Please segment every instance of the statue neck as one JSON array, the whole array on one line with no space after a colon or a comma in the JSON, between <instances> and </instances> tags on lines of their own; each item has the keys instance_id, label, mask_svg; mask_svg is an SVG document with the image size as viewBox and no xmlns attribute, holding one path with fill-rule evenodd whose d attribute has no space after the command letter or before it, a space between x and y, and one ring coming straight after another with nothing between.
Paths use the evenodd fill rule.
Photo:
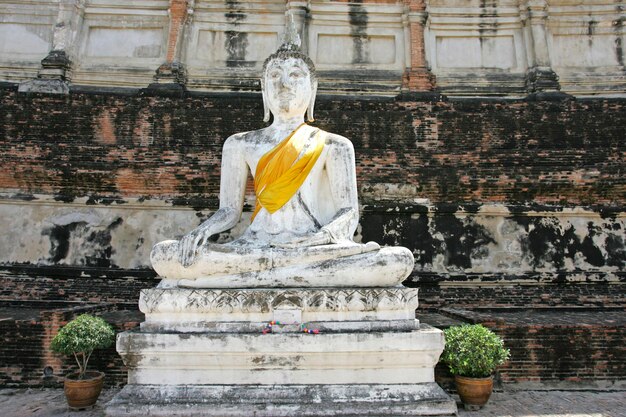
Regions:
<instances>
[{"instance_id":1,"label":"statue neck","mask_svg":"<svg viewBox=\"0 0 626 417\"><path fill-rule=\"evenodd\" d=\"M304 119L303 115L298 116L294 116L274 115L274 119L272 123L271 127L277 130L292 131L299 127L303 122L304 124Z\"/></svg>"}]
</instances>

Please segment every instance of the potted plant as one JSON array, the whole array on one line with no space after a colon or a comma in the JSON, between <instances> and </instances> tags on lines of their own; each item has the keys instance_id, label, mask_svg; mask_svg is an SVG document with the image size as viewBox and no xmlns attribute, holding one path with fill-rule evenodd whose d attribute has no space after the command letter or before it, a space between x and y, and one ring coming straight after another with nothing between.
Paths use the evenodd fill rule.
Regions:
<instances>
[{"instance_id":1,"label":"potted plant","mask_svg":"<svg viewBox=\"0 0 626 417\"><path fill-rule=\"evenodd\" d=\"M84 314L79 316L62 327L51 343L51 349L60 354L73 355L78 365L79 370L66 376L64 383L64 391L70 408L77 409L93 406L96 402L102 389L104 377L104 373L97 371L87 371L87 365L93 350L109 347L114 341L115 333L112 327L101 318Z\"/></svg>"},{"instance_id":2,"label":"potted plant","mask_svg":"<svg viewBox=\"0 0 626 417\"><path fill-rule=\"evenodd\" d=\"M477 410L486 404L492 392L493 386L493 374L496 368L509 358L510 352L504 346L503 340L490 330L481 325L463 325L459 326L452 326L444 331L446 342L445 348L440 360L447 365L454 376L457 390L466 410Z\"/></svg>"}]
</instances>

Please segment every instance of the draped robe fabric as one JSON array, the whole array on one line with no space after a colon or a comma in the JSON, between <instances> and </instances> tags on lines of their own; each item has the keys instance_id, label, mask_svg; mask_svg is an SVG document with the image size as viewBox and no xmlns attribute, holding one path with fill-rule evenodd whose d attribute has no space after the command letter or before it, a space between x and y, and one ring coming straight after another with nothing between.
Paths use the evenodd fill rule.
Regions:
<instances>
[{"instance_id":1,"label":"draped robe fabric","mask_svg":"<svg viewBox=\"0 0 626 417\"><path fill-rule=\"evenodd\" d=\"M254 186L256 197L256 205L251 220L253 220L262 207L272 214L285 205L299 189L315 164L324 147L325 141L318 129L312 136L299 131L307 123L303 123L275 147L261 157L257 166L254 181Z\"/></svg>"}]
</instances>

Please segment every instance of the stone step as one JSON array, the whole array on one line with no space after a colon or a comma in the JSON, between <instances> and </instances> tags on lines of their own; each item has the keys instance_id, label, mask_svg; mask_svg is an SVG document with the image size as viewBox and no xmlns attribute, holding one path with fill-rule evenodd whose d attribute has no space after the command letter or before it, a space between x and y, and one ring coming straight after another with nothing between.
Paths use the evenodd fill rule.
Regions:
<instances>
[{"instance_id":1,"label":"stone step","mask_svg":"<svg viewBox=\"0 0 626 417\"><path fill-rule=\"evenodd\" d=\"M307 334L301 333L201 333L128 331L118 335L117 350L128 367L128 383L133 384L159 384L202 385L215 383L232 384L370 384L378 383L399 384L412 384L434 382L434 367L444 347L443 333L439 330L426 325L420 325L420 329L411 331L355 332Z\"/></svg>"},{"instance_id":2,"label":"stone step","mask_svg":"<svg viewBox=\"0 0 626 417\"><path fill-rule=\"evenodd\" d=\"M157 416L218 416L222 417L237 416L280 417L294 416L305 417L338 416L437 416L454 415L457 411L456 403L436 383L424 383L420 384L356 384L232 385L128 385L111 401L107 404L106 417Z\"/></svg>"}]
</instances>

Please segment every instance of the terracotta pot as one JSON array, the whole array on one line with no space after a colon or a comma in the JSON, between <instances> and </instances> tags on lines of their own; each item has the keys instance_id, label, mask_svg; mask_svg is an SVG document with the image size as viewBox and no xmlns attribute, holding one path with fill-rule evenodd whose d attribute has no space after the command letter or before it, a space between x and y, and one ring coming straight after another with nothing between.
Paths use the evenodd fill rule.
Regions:
<instances>
[{"instance_id":1,"label":"terracotta pot","mask_svg":"<svg viewBox=\"0 0 626 417\"><path fill-rule=\"evenodd\" d=\"M466 410L478 410L487 403L491 395L493 388L493 378L492 376L485 378L474 378L459 376L455 376L455 382L458 393L464 405Z\"/></svg>"},{"instance_id":2,"label":"terracotta pot","mask_svg":"<svg viewBox=\"0 0 626 417\"><path fill-rule=\"evenodd\" d=\"M101 392L105 375L103 372L89 371L85 374L86 378L81 380L77 379L79 373L74 373L67 376L64 383L64 390L69 407L73 409L79 409L93 406L96 402Z\"/></svg>"}]
</instances>

